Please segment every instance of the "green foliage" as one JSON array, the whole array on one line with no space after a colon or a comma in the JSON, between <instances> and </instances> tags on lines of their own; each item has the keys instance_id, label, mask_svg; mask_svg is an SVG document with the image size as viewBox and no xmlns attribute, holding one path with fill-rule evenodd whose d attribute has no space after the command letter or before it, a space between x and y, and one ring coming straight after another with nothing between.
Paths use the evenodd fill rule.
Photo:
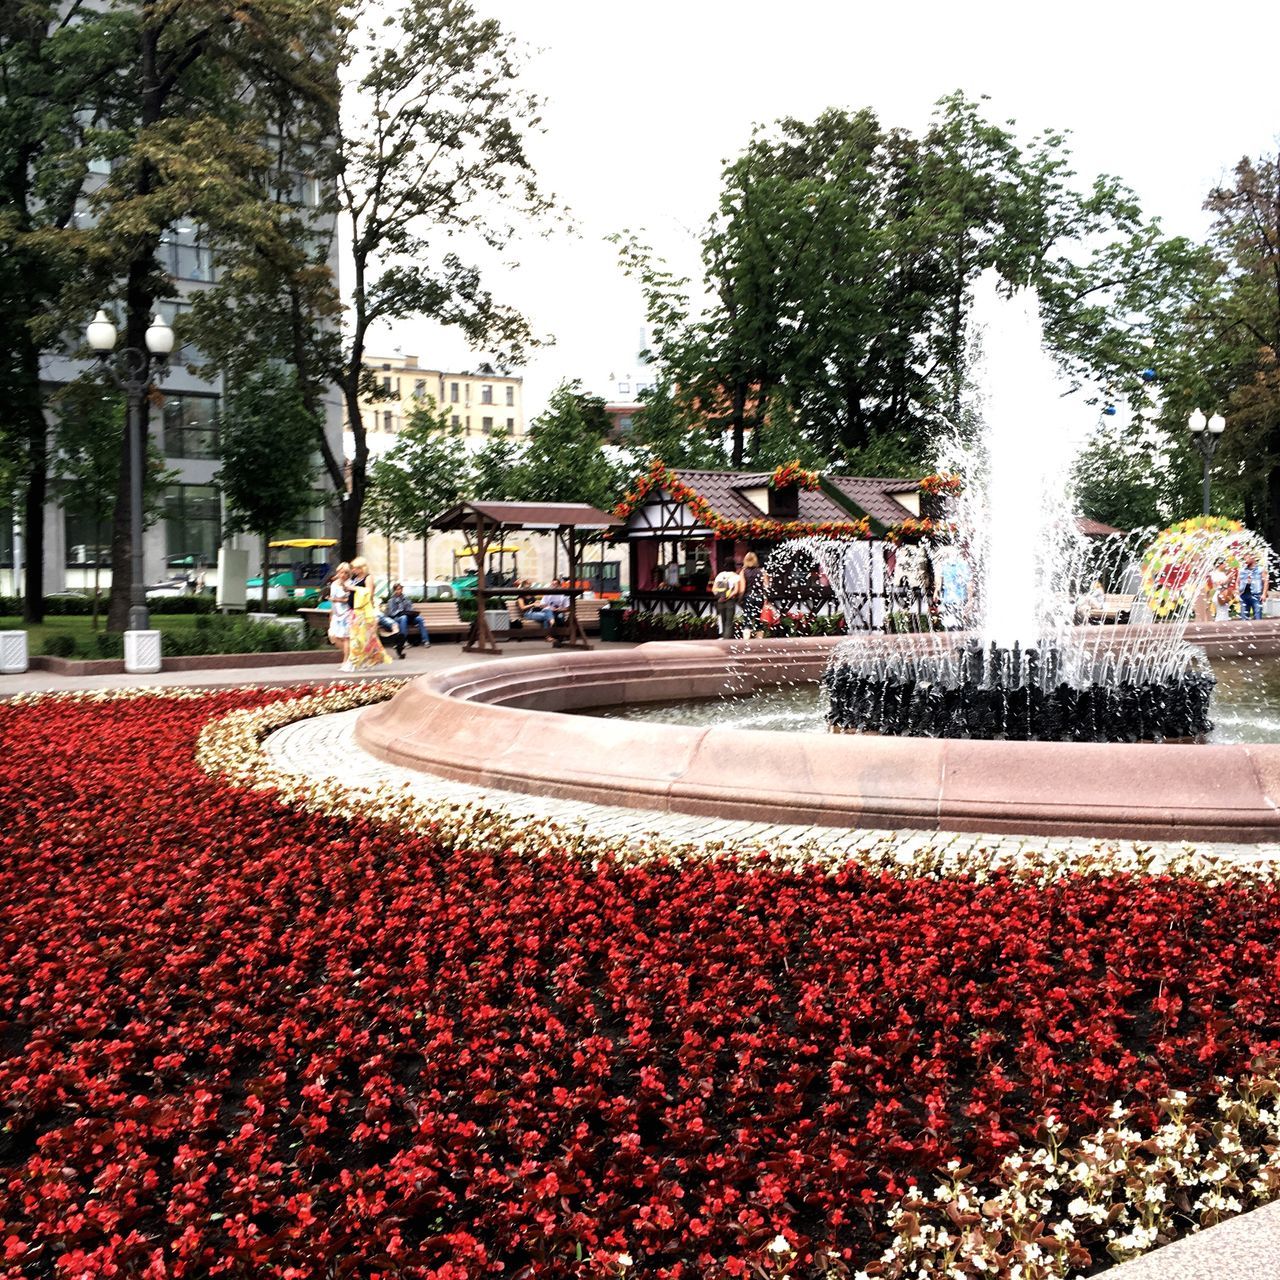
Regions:
<instances>
[{"instance_id":1,"label":"green foliage","mask_svg":"<svg viewBox=\"0 0 1280 1280\"><path fill-rule=\"evenodd\" d=\"M429 397L415 407L392 449L374 464L370 478L369 513L365 524L390 537L425 538L432 527L432 519L464 498L470 487L471 469L461 430L450 426L450 413L439 409Z\"/></svg>"},{"instance_id":2,"label":"green foliage","mask_svg":"<svg viewBox=\"0 0 1280 1280\"><path fill-rule=\"evenodd\" d=\"M633 434L627 443L639 454L643 463L658 457L674 468L723 469L729 464L723 434L691 420L687 405L683 404L669 379L664 379L640 395L641 407L634 417Z\"/></svg>"},{"instance_id":3,"label":"green foliage","mask_svg":"<svg viewBox=\"0 0 1280 1280\"><path fill-rule=\"evenodd\" d=\"M1198 456L1193 461L1186 449L1176 450L1174 440L1163 430L1138 424L1126 430L1104 427L1097 429L1077 464L1075 480L1077 506L1080 514L1128 531L1148 526L1161 528L1198 510L1200 473Z\"/></svg>"},{"instance_id":4,"label":"green foliage","mask_svg":"<svg viewBox=\"0 0 1280 1280\"><path fill-rule=\"evenodd\" d=\"M610 423L603 398L586 394L578 381L562 383L551 395L546 410L531 425L517 480L519 497L531 501L587 503L606 511L611 508L624 489L628 470L608 458L603 448Z\"/></svg>"},{"instance_id":5,"label":"green foliage","mask_svg":"<svg viewBox=\"0 0 1280 1280\"><path fill-rule=\"evenodd\" d=\"M504 433L492 436L472 458L471 471L471 496L478 500L500 501L516 497L522 485L521 470L522 448L511 436Z\"/></svg>"}]
</instances>

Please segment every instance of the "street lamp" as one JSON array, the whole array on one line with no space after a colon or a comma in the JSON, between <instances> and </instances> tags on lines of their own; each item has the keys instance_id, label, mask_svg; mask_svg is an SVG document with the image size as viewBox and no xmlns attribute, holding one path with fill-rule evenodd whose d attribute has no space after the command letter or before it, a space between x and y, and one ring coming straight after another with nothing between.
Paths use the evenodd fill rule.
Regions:
<instances>
[{"instance_id":1,"label":"street lamp","mask_svg":"<svg viewBox=\"0 0 1280 1280\"><path fill-rule=\"evenodd\" d=\"M86 328L87 340L96 357L126 396L131 470L131 591L128 629L132 631L148 630L149 624L146 596L143 551L143 487L146 459L145 441L142 426L142 401L151 386L153 361L157 380L167 371L167 360L174 347L174 332L158 313L145 332L146 351L131 347L122 349L119 369L108 360L117 341L117 329L104 310L100 310Z\"/></svg>"},{"instance_id":2,"label":"street lamp","mask_svg":"<svg viewBox=\"0 0 1280 1280\"><path fill-rule=\"evenodd\" d=\"M1210 465L1222 434L1226 426L1225 418L1219 413L1207 419L1200 409L1196 408L1189 417L1188 426L1195 444L1203 458L1203 514L1207 516L1210 512Z\"/></svg>"}]
</instances>

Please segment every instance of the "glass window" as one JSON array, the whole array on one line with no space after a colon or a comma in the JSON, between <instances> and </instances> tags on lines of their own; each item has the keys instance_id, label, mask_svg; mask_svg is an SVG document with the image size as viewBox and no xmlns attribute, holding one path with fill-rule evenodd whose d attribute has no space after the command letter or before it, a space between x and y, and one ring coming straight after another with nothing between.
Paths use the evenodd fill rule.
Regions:
<instances>
[{"instance_id":1,"label":"glass window","mask_svg":"<svg viewBox=\"0 0 1280 1280\"><path fill-rule=\"evenodd\" d=\"M508 417L506 420L506 428L508 433L514 433L515 423L514 418Z\"/></svg>"},{"instance_id":2,"label":"glass window","mask_svg":"<svg viewBox=\"0 0 1280 1280\"><path fill-rule=\"evenodd\" d=\"M507 385L505 389L506 397L506 403L509 407L514 405L514 387L511 385Z\"/></svg>"},{"instance_id":3,"label":"glass window","mask_svg":"<svg viewBox=\"0 0 1280 1280\"><path fill-rule=\"evenodd\" d=\"M451 426L455 428L460 425L460 419L459 415L451 415Z\"/></svg>"},{"instance_id":4,"label":"glass window","mask_svg":"<svg viewBox=\"0 0 1280 1280\"><path fill-rule=\"evenodd\" d=\"M112 515L109 509L102 511L96 519L93 514L69 503L64 508L65 563L69 567L99 566L109 567L111 562Z\"/></svg>"},{"instance_id":5,"label":"glass window","mask_svg":"<svg viewBox=\"0 0 1280 1280\"><path fill-rule=\"evenodd\" d=\"M492 433L493 425L493 417L484 417L482 420L482 428L485 435L488 435Z\"/></svg>"},{"instance_id":6,"label":"glass window","mask_svg":"<svg viewBox=\"0 0 1280 1280\"><path fill-rule=\"evenodd\" d=\"M489 384L483 384L481 390L481 404L493 404L493 387Z\"/></svg>"},{"instance_id":7,"label":"glass window","mask_svg":"<svg viewBox=\"0 0 1280 1280\"><path fill-rule=\"evenodd\" d=\"M166 542L166 553L169 561L192 556L198 565L215 566L221 539L221 504L217 487L205 485L174 485L166 488L164 506Z\"/></svg>"},{"instance_id":8,"label":"glass window","mask_svg":"<svg viewBox=\"0 0 1280 1280\"><path fill-rule=\"evenodd\" d=\"M453 381L450 385L450 399L451 403L457 403L459 400L459 384Z\"/></svg>"},{"instance_id":9,"label":"glass window","mask_svg":"<svg viewBox=\"0 0 1280 1280\"><path fill-rule=\"evenodd\" d=\"M215 277L211 250L200 243L198 229L193 226L180 225L167 231L158 249L157 256L161 267L176 279L211 282Z\"/></svg>"},{"instance_id":10,"label":"glass window","mask_svg":"<svg viewBox=\"0 0 1280 1280\"><path fill-rule=\"evenodd\" d=\"M388 375L382 378L382 391L389 393L392 389L392 378Z\"/></svg>"},{"instance_id":11,"label":"glass window","mask_svg":"<svg viewBox=\"0 0 1280 1280\"><path fill-rule=\"evenodd\" d=\"M383 430L390 433L393 429L393 416L392 412L388 410L383 412Z\"/></svg>"},{"instance_id":12,"label":"glass window","mask_svg":"<svg viewBox=\"0 0 1280 1280\"><path fill-rule=\"evenodd\" d=\"M629 395L631 390L630 383L629 381L621 381L617 383L618 395Z\"/></svg>"},{"instance_id":13,"label":"glass window","mask_svg":"<svg viewBox=\"0 0 1280 1280\"><path fill-rule=\"evenodd\" d=\"M420 399L424 397L426 393L426 383L425 379L416 379L414 386L414 397Z\"/></svg>"},{"instance_id":14,"label":"glass window","mask_svg":"<svg viewBox=\"0 0 1280 1280\"><path fill-rule=\"evenodd\" d=\"M165 457L184 459L216 459L219 455L219 436L218 432L219 398L215 396L204 396L183 393L166 395L163 413L163 444Z\"/></svg>"}]
</instances>

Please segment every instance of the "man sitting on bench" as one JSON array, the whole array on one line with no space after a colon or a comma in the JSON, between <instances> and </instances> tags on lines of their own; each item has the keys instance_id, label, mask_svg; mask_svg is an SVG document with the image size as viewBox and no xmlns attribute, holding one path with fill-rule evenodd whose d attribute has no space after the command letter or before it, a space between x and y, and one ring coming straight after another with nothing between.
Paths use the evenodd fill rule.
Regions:
<instances>
[{"instance_id":1,"label":"man sitting on bench","mask_svg":"<svg viewBox=\"0 0 1280 1280\"><path fill-rule=\"evenodd\" d=\"M416 629L420 642L424 646L428 644L428 636L424 621L414 609L412 604L405 595L402 583L395 583L379 622L394 630L392 638L398 658L405 658L405 645L412 628Z\"/></svg>"},{"instance_id":2,"label":"man sitting on bench","mask_svg":"<svg viewBox=\"0 0 1280 1280\"><path fill-rule=\"evenodd\" d=\"M529 610L523 614L523 618L542 623L547 640L558 643L552 633L554 626L558 623L563 622L570 606L569 598L559 592L554 591L544 595L538 608ZM561 587L566 584L566 579L556 578L553 582L553 587Z\"/></svg>"}]
</instances>

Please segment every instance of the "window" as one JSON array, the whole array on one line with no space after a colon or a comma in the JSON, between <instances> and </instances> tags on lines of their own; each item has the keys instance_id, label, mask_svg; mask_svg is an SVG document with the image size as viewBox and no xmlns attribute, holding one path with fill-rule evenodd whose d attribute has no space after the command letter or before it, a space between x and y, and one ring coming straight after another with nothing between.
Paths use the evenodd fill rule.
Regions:
<instances>
[{"instance_id":1,"label":"window","mask_svg":"<svg viewBox=\"0 0 1280 1280\"><path fill-rule=\"evenodd\" d=\"M326 515L334 495L326 491L312 491L313 508L307 516L290 524L290 533L300 538L324 538L330 534L326 526ZM317 563L329 557L334 564L333 548L318 548L308 553L308 557Z\"/></svg>"},{"instance_id":2,"label":"window","mask_svg":"<svg viewBox=\"0 0 1280 1280\"><path fill-rule=\"evenodd\" d=\"M188 394L166 395L163 411L163 448L166 457L184 459L216 459L218 455L218 425L219 397Z\"/></svg>"},{"instance_id":3,"label":"window","mask_svg":"<svg viewBox=\"0 0 1280 1280\"><path fill-rule=\"evenodd\" d=\"M158 248L157 258L161 267L176 279L202 281L208 282L214 280L214 270L211 250L201 244L197 227L180 225L167 231Z\"/></svg>"},{"instance_id":4,"label":"window","mask_svg":"<svg viewBox=\"0 0 1280 1280\"><path fill-rule=\"evenodd\" d=\"M221 506L218 489L208 485L177 485L166 488L164 504L167 557L171 560L193 556L195 564L210 566L215 565L221 540Z\"/></svg>"},{"instance_id":5,"label":"window","mask_svg":"<svg viewBox=\"0 0 1280 1280\"><path fill-rule=\"evenodd\" d=\"M450 385L450 399L451 403L458 403L459 399L459 384L453 381Z\"/></svg>"},{"instance_id":6,"label":"window","mask_svg":"<svg viewBox=\"0 0 1280 1280\"><path fill-rule=\"evenodd\" d=\"M484 435L489 435L492 433L493 425L493 417L484 417L482 420L482 427Z\"/></svg>"},{"instance_id":7,"label":"window","mask_svg":"<svg viewBox=\"0 0 1280 1280\"><path fill-rule=\"evenodd\" d=\"M110 568L111 560L112 512L106 508L96 515L70 503L64 507L65 562L68 567L101 566Z\"/></svg>"},{"instance_id":8,"label":"window","mask_svg":"<svg viewBox=\"0 0 1280 1280\"><path fill-rule=\"evenodd\" d=\"M631 391L630 381L619 381L617 384L618 395L630 395Z\"/></svg>"},{"instance_id":9,"label":"window","mask_svg":"<svg viewBox=\"0 0 1280 1280\"><path fill-rule=\"evenodd\" d=\"M387 375L382 378L382 390L387 393L390 393L392 389L392 381L391 376Z\"/></svg>"},{"instance_id":10,"label":"window","mask_svg":"<svg viewBox=\"0 0 1280 1280\"><path fill-rule=\"evenodd\" d=\"M491 384L483 384L481 390L481 404L493 404L493 388Z\"/></svg>"},{"instance_id":11,"label":"window","mask_svg":"<svg viewBox=\"0 0 1280 1280\"><path fill-rule=\"evenodd\" d=\"M185 301L167 301L156 305L156 309L166 316L172 326L176 327L182 317L191 311L192 303ZM170 357L170 364L177 366L200 363L201 355L194 345L185 342L176 348Z\"/></svg>"},{"instance_id":12,"label":"window","mask_svg":"<svg viewBox=\"0 0 1280 1280\"><path fill-rule=\"evenodd\" d=\"M629 435L633 429L633 418L629 415L618 416L616 424L616 430L619 435Z\"/></svg>"},{"instance_id":13,"label":"window","mask_svg":"<svg viewBox=\"0 0 1280 1280\"><path fill-rule=\"evenodd\" d=\"M514 406L514 394L515 388L511 385L507 385L505 389L506 399L506 405L510 406Z\"/></svg>"},{"instance_id":14,"label":"window","mask_svg":"<svg viewBox=\"0 0 1280 1280\"><path fill-rule=\"evenodd\" d=\"M456 428L460 426L460 416L455 414L451 416L451 427Z\"/></svg>"},{"instance_id":15,"label":"window","mask_svg":"<svg viewBox=\"0 0 1280 1280\"><path fill-rule=\"evenodd\" d=\"M413 396L418 400L424 397L426 393L426 382L424 378L415 380Z\"/></svg>"},{"instance_id":16,"label":"window","mask_svg":"<svg viewBox=\"0 0 1280 1280\"><path fill-rule=\"evenodd\" d=\"M514 434L515 422L514 418L508 417L506 420L506 429L509 434Z\"/></svg>"},{"instance_id":17,"label":"window","mask_svg":"<svg viewBox=\"0 0 1280 1280\"><path fill-rule=\"evenodd\" d=\"M393 416L392 412L388 410L383 412L383 430L390 433L393 429Z\"/></svg>"}]
</instances>

